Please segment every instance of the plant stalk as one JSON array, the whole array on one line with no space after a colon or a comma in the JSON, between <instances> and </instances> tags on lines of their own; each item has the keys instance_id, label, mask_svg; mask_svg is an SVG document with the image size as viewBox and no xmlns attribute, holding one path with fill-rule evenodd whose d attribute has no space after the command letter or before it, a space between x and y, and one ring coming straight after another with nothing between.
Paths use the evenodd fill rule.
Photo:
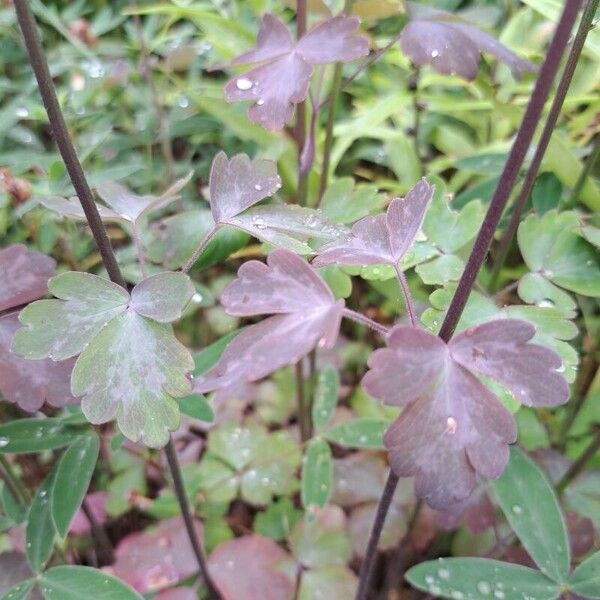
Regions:
<instances>
[{"instance_id":1,"label":"plant stalk","mask_svg":"<svg viewBox=\"0 0 600 600\"><path fill-rule=\"evenodd\" d=\"M451 338L466 304L478 273L486 258L496 229L501 218L543 112L544 107L569 40L570 33L577 16L582 0L567 0L534 88L531 98L485 217L464 270L440 331L439 336L446 342Z\"/></svg>"},{"instance_id":2,"label":"plant stalk","mask_svg":"<svg viewBox=\"0 0 600 600\"><path fill-rule=\"evenodd\" d=\"M304 101L298 104L296 112L296 122L294 132L298 155L298 174L297 203L301 206L306 206L308 190L308 181L309 171L302 168L302 156L306 140L306 123L307 103ZM307 27L307 0L297 0L296 5L296 16L297 38L298 40L306 33Z\"/></svg>"},{"instance_id":3,"label":"plant stalk","mask_svg":"<svg viewBox=\"0 0 600 600\"><path fill-rule=\"evenodd\" d=\"M556 486L557 493L561 495L569 484L572 481L581 473L587 464L596 454L600 449L600 427L596 427L595 434L591 442L578 458L571 466Z\"/></svg>"},{"instance_id":4,"label":"plant stalk","mask_svg":"<svg viewBox=\"0 0 600 600\"><path fill-rule=\"evenodd\" d=\"M114 552L112 544L103 526L97 521L87 500L84 498L81 506L82 510L90 524L90 528L93 536L98 545L100 557L99 558L102 565L111 565L114 561Z\"/></svg>"},{"instance_id":5,"label":"plant stalk","mask_svg":"<svg viewBox=\"0 0 600 600\"><path fill-rule=\"evenodd\" d=\"M510 221L504 232L497 248L490 279L490 290L494 290L501 270L510 249L511 244L520 222L520 218L532 190L544 156L562 109L563 104L574 75L587 36L593 25L593 20L600 0L589 0L583 14L562 74L543 130L517 200L515 201ZM580 177L585 176L585 167Z\"/></svg>"},{"instance_id":6,"label":"plant stalk","mask_svg":"<svg viewBox=\"0 0 600 600\"><path fill-rule=\"evenodd\" d=\"M376 556L377 556L377 548L381 534L399 479L392 470L390 470L381 498L378 505L367 546L365 557L361 565L358 588L356 595L356 600L366 600Z\"/></svg>"},{"instance_id":7,"label":"plant stalk","mask_svg":"<svg viewBox=\"0 0 600 600\"><path fill-rule=\"evenodd\" d=\"M111 280L126 289L126 283L122 275L89 186L78 158L61 110L46 59L37 30L36 23L27 0L14 0L14 5L29 57L48 116L54 137L70 177L81 203L94 238L99 249L104 265ZM181 475L178 460L170 441L165 450L176 487L182 487ZM212 590L214 598L218 598L211 584L208 572L202 556L199 552L196 556L201 573L210 592ZM187 499L175 490L185 522L191 519ZM193 525L188 533L193 549L201 548Z\"/></svg>"},{"instance_id":8,"label":"plant stalk","mask_svg":"<svg viewBox=\"0 0 600 600\"><path fill-rule=\"evenodd\" d=\"M570 32L576 19L581 2L580 0L567 0L534 88L534 90L512 148L480 230L438 336L447 343L452 336L464 309L478 273L486 257L495 232L534 134L562 58L568 43ZM394 473L390 471L369 540L367 553L361 569L356 600L365 600L376 551L381 532L398 479Z\"/></svg>"},{"instance_id":9,"label":"plant stalk","mask_svg":"<svg viewBox=\"0 0 600 600\"><path fill-rule=\"evenodd\" d=\"M57 98L52 79L37 30L35 20L27 0L15 0L14 5L29 57L38 85L47 114L53 135L73 185L78 196L110 279L121 286L126 287L105 229L94 201L93 195L85 177L83 170L72 142Z\"/></svg>"},{"instance_id":10,"label":"plant stalk","mask_svg":"<svg viewBox=\"0 0 600 600\"><path fill-rule=\"evenodd\" d=\"M195 529L192 513L186 493L179 462L172 440L170 439L164 449L173 480L173 485L176 497L181 510L184 522L192 548L208 591L209 598L214 599L220 598L210 577L199 539Z\"/></svg>"},{"instance_id":11,"label":"plant stalk","mask_svg":"<svg viewBox=\"0 0 600 600\"><path fill-rule=\"evenodd\" d=\"M330 104L327 119L323 152L322 167L320 177L317 207L321 202L328 183L331 153L333 142L333 132L336 114L338 98L341 90L343 71L343 63L339 62L335 64L333 76L332 86L330 94ZM343 13L350 14L354 0L346 0Z\"/></svg>"},{"instance_id":12,"label":"plant stalk","mask_svg":"<svg viewBox=\"0 0 600 600\"><path fill-rule=\"evenodd\" d=\"M295 364L296 393L298 416L298 422L300 433L301 442L303 443L309 440L312 435L312 430L310 403L307 400L305 392L305 383L303 369L303 361L302 359Z\"/></svg>"},{"instance_id":13,"label":"plant stalk","mask_svg":"<svg viewBox=\"0 0 600 600\"><path fill-rule=\"evenodd\" d=\"M363 325L386 337L390 330L387 326L382 325L362 314L346 307L343 310L343 316L347 318Z\"/></svg>"},{"instance_id":14,"label":"plant stalk","mask_svg":"<svg viewBox=\"0 0 600 600\"><path fill-rule=\"evenodd\" d=\"M24 506L28 505L30 498L28 491L21 480L15 472L12 465L3 454L0 454L0 478L3 480L16 501Z\"/></svg>"},{"instance_id":15,"label":"plant stalk","mask_svg":"<svg viewBox=\"0 0 600 600\"><path fill-rule=\"evenodd\" d=\"M587 158L584 166L576 182L572 192L568 200L564 204L562 208L566 209L570 209L575 207L578 201L579 196L584 187L587 180L600 155L600 135L596 135L593 142L592 150Z\"/></svg>"},{"instance_id":16,"label":"plant stalk","mask_svg":"<svg viewBox=\"0 0 600 600\"><path fill-rule=\"evenodd\" d=\"M397 278L398 279L403 296L407 313L409 317L412 328L417 326L416 312L414 302L406 278L404 274L397 264L394 265Z\"/></svg>"},{"instance_id":17,"label":"plant stalk","mask_svg":"<svg viewBox=\"0 0 600 600\"><path fill-rule=\"evenodd\" d=\"M218 225L215 225L205 236L200 243L191 256L184 265L181 270L185 273L189 272L202 253L218 230Z\"/></svg>"}]
</instances>

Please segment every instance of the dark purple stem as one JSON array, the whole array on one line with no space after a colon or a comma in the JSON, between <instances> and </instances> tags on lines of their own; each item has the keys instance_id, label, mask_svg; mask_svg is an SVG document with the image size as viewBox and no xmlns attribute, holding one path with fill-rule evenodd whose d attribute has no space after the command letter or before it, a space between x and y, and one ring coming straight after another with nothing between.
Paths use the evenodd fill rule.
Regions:
<instances>
[{"instance_id":1,"label":"dark purple stem","mask_svg":"<svg viewBox=\"0 0 600 600\"><path fill-rule=\"evenodd\" d=\"M41 43L37 31L35 20L26 0L15 0L14 5L29 57L30 62L36 78L42 99L46 110L53 135L75 190L79 198L88 223L99 250L103 262L110 279L123 287L127 286L122 276L104 226L70 136L58 101L52 79Z\"/></svg>"},{"instance_id":2,"label":"dark purple stem","mask_svg":"<svg viewBox=\"0 0 600 600\"><path fill-rule=\"evenodd\" d=\"M399 478L390 470L383 492L378 505L377 510L367 546L365 557L361 565L358 588L356 595L356 600L366 600L370 581L377 552L377 548L386 517L398 483Z\"/></svg>"},{"instance_id":3,"label":"dark purple stem","mask_svg":"<svg viewBox=\"0 0 600 600\"><path fill-rule=\"evenodd\" d=\"M487 255L496 228L508 201L512 189L534 134L569 39L570 32L576 19L581 2L580 0L567 0L566 4L557 27L535 85L532 96L490 205L460 281L447 313L439 335L444 341L448 341L452 336L464 309L478 273ZM390 471L369 538L366 555L360 573L359 584L356 600L366 600L371 572L381 532L398 479L394 472Z\"/></svg>"},{"instance_id":4,"label":"dark purple stem","mask_svg":"<svg viewBox=\"0 0 600 600\"><path fill-rule=\"evenodd\" d=\"M70 137L62 114L44 52L38 34L35 19L26 0L15 0L14 5L29 57L48 116L54 137L74 187L78 195L94 238L101 254L103 263L111 280L126 289L126 283L122 275L89 186ZM186 525L186 529L197 558L200 571L208 588L210 597L215 598L219 597L212 586L193 523L190 507L184 490L177 456L170 440L165 450L173 478L177 499Z\"/></svg>"},{"instance_id":5,"label":"dark purple stem","mask_svg":"<svg viewBox=\"0 0 600 600\"><path fill-rule=\"evenodd\" d=\"M570 33L577 16L581 0L567 0L546 57L541 69L520 127L486 215L447 313L439 334L444 341L448 341L452 336L465 306L478 273L488 253L494 234L510 196L513 187L539 122L554 79L569 40Z\"/></svg>"},{"instance_id":6,"label":"dark purple stem","mask_svg":"<svg viewBox=\"0 0 600 600\"><path fill-rule=\"evenodd\" d=\"M558 119L586 39L592 25L600 0L589 0L583 14L563 72L559 82L555 96L533 158L524 181L519 195L515 203L509 224L503 234L496 252L491 277L490 288L494 289L501 269L509 252L510 246L519 224L521 215L527 202Z\"/></svg>"}]
</instances>

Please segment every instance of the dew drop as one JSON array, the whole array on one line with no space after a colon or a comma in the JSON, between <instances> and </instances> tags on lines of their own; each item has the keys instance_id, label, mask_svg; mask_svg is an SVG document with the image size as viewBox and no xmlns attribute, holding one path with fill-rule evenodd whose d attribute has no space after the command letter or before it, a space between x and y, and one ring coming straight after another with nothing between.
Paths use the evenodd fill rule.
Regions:
<instances>
[{"instance_id":1,"label":"dew drop","mask_svg":"<svg viewBox=\"0 0 600 600\"><path fill-rule=\"evenodd\" d=\"M446 434L447 432L449 435L453 435L456 433L458 424L455 418L451 416L447 418Z\"/></svg>"},{"instance_id":2,"label":"dew drop","mask_svg":"<svg viewBox=\"0 0 600 600\"><path fill-rule=\"evenodd\" d=\"M425 578L425 582L429 585L431 585L435 584L435 579L433 576L429 575L428 574Z\"/></svg>"},{"instance_id":3,"label":"dew drop","mask_svg":"<svg viewBox=\"0 0 600 600\"><path fill-rule=\"evenodd\" d=\"M439 55L439 51L437 50L433 50L431 53L431 57L434 58L438 57Z\"/></svg>"},{"instance_id":4,"label":"dew drop","mask_svg":"<svg viewBox=\"0 0 600 600\"><path fill-rule=\"evenodd\" d=\"M477 588L480 593L484 595L489 595L491 592L491 587L489 583L485 581L481 581L477 584Z\"/></svg>"},{"instance_id":5,"label":"dew drop","mask_svg":"<svg viewBox=\"0 0 600 600\"><path fill-rule=\"evenodd\" d=\"M264 99L260 98L259 100L258 98L257 105L260 106L264 105L265 101Z\"/></svg>"},{"instance_id":6,"label":"dew drop","mask_svg":"<svg viewBox=\"0 0 600 600\"><path fill-rule=\"evenodd\" d=\"M521 506L519 505L514 505L512 508L512 512L515 514L519 515L522 514L523 510Z\"/></svg>"},{"instance_id":7,"label":"dew drop","mask_svg":"<svg viewBox=\"0 0 600 600\"><path fill-rule=\"evenodd\" d=\"M260 184L256 184L255 183L254 188L256 191L260 191L262 190L262 186Z\"/></svg>"},{"instance_id":8,"label":"dew drop","mask_svg":"<svg viewBox=\"0 0 600 600\"><path fill-rule=\"evenodd\" d=\"M8 445L10 441L10 439L6 437L0 437L0 447L4 447Z\"/></svg>"},{"instance_id":9,"label":"dew drop","mask_svg":"<svg viewBox=\"0 0 600 600\"><path fill-rule=\"evenodd\" d=\"M441 579L448 580L450 577L450 572L447 570L449 569L439 569L438 574L438 575Z\"/></svg>"},{"instance_id":10,"label":"dew drop","mask_svg":"<svg viewBox=\"0 0 600 600\"><path fill-rule=\"evenodd\" d=\"M15 113L17 117L21 118L25 118L29 116L29 112L27 108L24 107L20 107L16 109Z\"/></svg>"},{"instance_id":11,"label":"dew drop","mask_svg":"<svg viewBox=\"0 0 600 600\"><path fill-rule=\"evenodd\" d=\"M253 85L252 81L247 78L243 77L236 80L236 86L239 90L243 91L247 91L253 87Z\"/></svg>"},{"instance_id":12,"label":"dew drop","mask_svg":"<svg viewBox=\"0 0 600 600\"><path fill-rule=\"evenodd\" d=\"M451 596L456 600L463 600L465 596L464 595L463 593L457 590L453 590L452 592L451 590Z\"/></svg>"},{"instance_id":13,"label":"dew drop","mask_svg":"<svg viewBox=\"0 0 600 600\"><path fill-rule=\"evenodd\" d=\"M501 590L495 590L494 593L494 597L498 599L499 600L501 600L505 598L505 593Z\"/></svg>"}]
</instances>

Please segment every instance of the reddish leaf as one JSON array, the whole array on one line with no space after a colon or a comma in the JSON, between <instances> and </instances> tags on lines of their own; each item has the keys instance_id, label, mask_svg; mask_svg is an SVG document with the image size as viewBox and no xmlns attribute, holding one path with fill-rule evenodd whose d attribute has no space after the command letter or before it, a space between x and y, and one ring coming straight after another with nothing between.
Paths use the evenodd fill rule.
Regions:
<instances>
[{"instance_id":1,"label":"reddish leaf","mask_svg":"<svg viewBox=\"0 0 600 600\"><path fill-rule=\"evenodd\" d=\"M415 6L411 11L412 18L402 31L400 41L403 52L417 65L429 65L441 74L456 75L468 80L473 80L478 72L481 53L489 53L507 65L515 78L519 79L524 71L535 71L534 65L520 58L490 35L481 31L464 19L447 12L422 6Z\"/></svg>"},{"instance_id":2,"label":"reddish leaf","mask_svg":"<svg viewBox=\"0 0 600 600\"><path fill-rule=\"evenodd\" d=\"M107 517L105 508L108 496L108 492L100 491L87 494L86 498L86 502L96 521L101 525L105 523ZM69 529L69 533L76 535L89 535L91 531L91 527L90 522L81 507L77 512L73 520Z\"/></svg>"},{"instance_id":3,"label":"reddish leaf","mask_svg":"<svg viewBox=\"0 0 600 600\"><path fill-rule=\"evenodd\" d=\"M245 263L238 272L238 277L223 293L221 301L230 315L247 316L269 313L279 313L259 323L249 326L229 344L217 365L194 383L194 391L205 392L233 385L241 381L257 381L285 365L295 363L317 346L325 348L332 348L337 338L344 305L343 301L336 301L328 287L303 259L285 250L275 250L268 256L267 265L256 260Z\"/></svg>"},{"instance_id":4,"label":"reddish leaf","mask_svg":"<svg viewBox=\"0 0 600 600\"><path fill-rule=\"evenodd\" d=\"M281 180L277 173L277 166L273 161L258 159L251 160L246 154L238 154L229 159L224 152L220 152L214 159L211 168L209 182L211 210L216 223L223 223L265 198L276 192L281 186Z\"/></svg>"},{"instance_id":5,"label":"reddish leaf","mask_svg":"<svg viewBox=\"0 0 600 600\"><path fill-rule=\"evenodd\" d=\"M369 265L387 263L395 266L411 246L418 232L435 189L423 179L410 190L404 199L398 198L392 200L385 214L366 217L355 223L350 236L322 247L313 262L314 266L324 266L334 263L352 265Z\"/></svg>"},{"instance_id":6,"label":"reddish leaf","mask_svg":"<svg viewBox=\"0 0 600 600\"><path fill-rule=\"evenodd\" d=\"M70 376L75 360L71 359L59 362L55 362L49 359L33 360L26 359L14 354L10 350L14 334L21 326L17 313L12 313L0 318L0 392L7 401L17 404L20 408L28 412L35 412L40 409L45 402L55 407L61 407L79 402L71 395L70 384Z\"/></svg>"},{"instance_id":7,"label":"reddish leaf","mask_svg":"<svg viewBox=\"0 0 600 600\"><path fill-rule=\"evenodd\" d=\"M12 245L0 251L0 311L22 305L44 296L47 292L47 282L55 274L55 260L43 254L28 250L24 245Z\"/></svg>"},{"instance_id":8,"label":"reddish leaf","mask_svg":"<svg viewBox=\"0 0 600 600\"><path fill-rule=\"evenodd\" d=\"M155 598L155 600L198 600L198 593L194 589L187 587L180 587L172 589L159 593Z\"/></svg>"},{"instance_id":9,"label":"reddish leaf","mask_svg":"<svg viewBox=\"0 0 600 600\"><path fill-rule=\"evenodd\" d=\"M273 15L265 15L258 35L256 48L234 59L233 64L263 64L233 79L224 87L227 101L255 101L248 113L250 120L269 129L282 129L292 116L295 105L306 98L314 65L350 61L368 54L368 43L366 39L355 35L359 24L358 19L342 16L332 18L318 25L295 44L287 27Z\"/></svg>"},{"instance_id":10,"label":"reddish leaf","mask_svg":"<svg viewBox=\"0 0 600 600\"><path fill-rule=\"evenodd\" d=\"M180 517L168 520L162 521L155 530L131 534L122 539L115 551L115 561L111 569L116 576L138 591L144 593L159 590L173 585L197 573L198 566L186 532L184 524ZM196 527L198 535L202 536L201 527L197 522Z\"/></svg>"},{"instance_id":11,"label":"reddish leaf","mask_svg":"<svg viewBox=\"0 0 600 600\"><path fill-rule=\"evenodd\" d=\"M516 441L516 427L512 417L496 397L475 375L483 375L503 385L519 400L530 405L554 406L565 403L568 398L568 384L556 370L560 368L561 360L554 352L528 342L536 332L531 325L522 321L509 319L484 324L460 333L447 344L437 337L422 330L400 326L396 327L388 338L388 348L377 350L369 360L370 370L363 380L363 387L369 393L387 404L406 407L386 433L384 441L390 452L391 466L398 476L415 476L415 493L434 508L445 508L467 498L474 488L476 474L489 478L498 478L508 462L508 445Z\"/></svg>"},{"instance_id":12,"label":"reddish leaf","mask_svg":"<svg viewBox=\"0 0 600 600\"><path fill-rule=\"evenodd\" d=\"M451 506L439 513L439 524L445 529L455 529L463 522L473 534L478 534L483 532L494 525L496 521L496 508L492 503L488 494L486 485L481 484L476 486L473 492L467 499L463 501Z\"/></svg>"},{"instance_id":13,"label":"reddish leaf","mask_svg":"<svg viewBox=\"0 0 600 600\"><path fill-rule=\"evenodd\" d=\"M249 600L289 600L293 597L294 589L294 583L288 576L278 569L279 565L290 558L288 554L273 541L258 535L251 535L221 543L213 552L208 560L209 570L215 584L224 600L238 600L242 598Z\"/></svg>"}]
</instances>

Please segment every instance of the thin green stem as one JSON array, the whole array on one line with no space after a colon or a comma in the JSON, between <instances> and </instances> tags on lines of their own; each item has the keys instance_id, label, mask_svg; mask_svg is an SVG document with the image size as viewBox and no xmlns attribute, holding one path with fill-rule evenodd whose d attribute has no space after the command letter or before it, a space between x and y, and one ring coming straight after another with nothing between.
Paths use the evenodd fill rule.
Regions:
<instances>
[{"instance_id":1,"label":"thin green stem","mask_svg":"<svg viewBox=\"0 0 600 600\"><path fill-rule=\"evenodd\" d=\"M311 438L312 433L310 404L307 400L305 392L305 383L303 369L303 362L301 359L295 366L296 392L298 415L298 425L299 425L301 441L305 442Z\"/></svg>"},{"instance_id":2,"label":"thin green stem","mask_svg":"<svg viewBox=\"0 0 600 600\"><path fill-rule=\"evenodd\" d=\"M576 182L572 192L567 201L565 201L562 208L567 209L574 208L577 204L579 196L600 155L600 135L596 135L593 142L593 146L591 151L587 158L583 168Z\"/></svg>"},{"instance_id":3,"label":"thin green stem","mask_svg":"<svg viewBox=\"0 0 600 600\"><path fill-rule=\"evenodd\" d=\"M572 464L568 470L556 486L557 494L562 494L566 488L584 469L588 463L596 454L600 449L600 427L596 427L594 436L591 442L577 459Z\"/></svg>"},{"instance_id":4,"label":"thin green stem","mask_svg":"<svg viewBox=\"0 0 600 600\"><path fill-rule=\"evenodd\" d=\"M23 505L27 506L31 498L29 493L19 477L15 472L13 466L4 455L0 454L0 474L16 501Z\"/></svg>"},{"instance_id":5,"label":"thin green stem","mask_svg":"<svg viewBox=\"0 0 600 600\"><path fill-rule=\"evenodd\" d=\"M521 216L534 185L540 167L560 115L562 107L573 78L587 36L592 27L594 17L599 4L600 0L589 0L583 14L555 94L547 119L519 194L514 204L512 214L508 225L504 232L497 248L490 279L489 288L495 290L500 271L507 257L515 234L519 225ZM582 187L589 170L586 172L589 162L580 177Z\"/></svg>"},{"instance_id":6,"label":"thin green stem","mask_svg":"<svg viewBox=\"0 0 600 600\"><path fill-rule=\"evenodd\" d=\"M153 77L152 70L149 59L149 53L145 42L141 19L140 15L137 12L137 6L135 0L129 0L129 5L131 12L137 13L133 15L138 42L140 50L140 71L149 88L156 119L157 132L166 169L167 180L172 181L175 176L175 166L173 153L171 144L169 126L161 99Z\"/></svg>"}]
</instances>

